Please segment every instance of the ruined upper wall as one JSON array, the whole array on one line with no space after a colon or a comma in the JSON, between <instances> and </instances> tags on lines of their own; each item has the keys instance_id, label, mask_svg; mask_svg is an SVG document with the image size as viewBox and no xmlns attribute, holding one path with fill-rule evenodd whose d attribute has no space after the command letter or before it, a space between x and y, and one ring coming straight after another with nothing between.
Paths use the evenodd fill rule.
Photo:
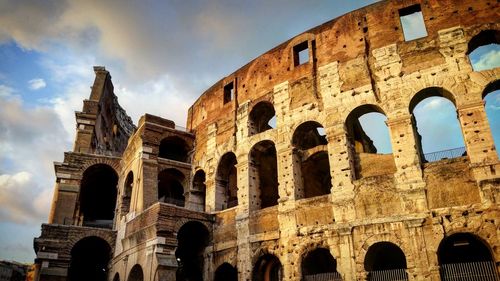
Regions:
<instances>
[{"instance_id":1,"label":"ruined upper wall","mask_svg":"<svg viewBox=\"0 0 500 281\"><path fill-rule=\"evenodd\" d=\"M96 154L115 155L121 155L125 149L129 138L135 129L135 126L132 121L123 108L119 105L117 97L114 93L114 89L109 72L103 67L97 66L93 68L96 75L89 99L84 100L84 105L81 112L76 112L77 130L77 134L74 146L74 152L92 153Z\"/></svg>"},{"instance_id":2,"label":"ruined upper wall","mask_svg":"<svg viewBox=\"0 0 500 281\"><path fill-rule=\"evenodd\" d=\"M349 13L307 31L285 42L257 58L238 70L217 82L200 97L189 110L188 121L188 128L195 131L202 139L206 133L199 130L217 120L218 134L229 136L235 133L234 122L236 115L235 110L246 101L272 100L273 87L285 81L291 83L300 82L303 89L297 89L297 93L304 90L317 92L315 78L319 67L337 61L341 70L342 90L350 90L366 84L374 85L374 95L378 94L376 84L382 79L370 74L375 62L373 50L395 43L402 62L401 75L408 75L420 69L427 68L445 59L439 52L439 38L438 31L459 26L467 29L465 36L468 40L477 33L473 28L489 24L494 25L498 19L498 1L448 0L405 0L403 1L383 1ZM428 35L419 39L405 42L398 10L420 3ZM310 51L310 63L294 66L293 47L306 41ZM292 97L292 106L317 101L322 104L318 94ZM233 82L235 99L224 104L224 87ZM360 59L360 63L355 67L342 70L343 64L354 59ZM420 56L425 56L429 59L422 60ZM313 78L301 81L305 77Z\"/></svg>"}]
</instances>

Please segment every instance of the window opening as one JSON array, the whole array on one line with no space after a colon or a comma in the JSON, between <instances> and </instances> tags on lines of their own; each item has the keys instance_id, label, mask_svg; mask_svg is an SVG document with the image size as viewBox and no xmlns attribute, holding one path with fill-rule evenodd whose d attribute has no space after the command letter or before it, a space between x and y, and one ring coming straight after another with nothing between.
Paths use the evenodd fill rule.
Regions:
<instances>
[{"instance_id":1,"label":"window opening","mask_svg":"<svg viewBox=\"0 0 500 281\"><path fill-rule=\"evenodd\" d=\"M365 269L368 273L368 280L408 280L408 275L406 272L407 265L405 256L402 250L394 244L389 242L378 242L371 246L368 250L365 257L364 264Z\"/></svg>"},{"instance_id":2,"label":"window opening","mask_svg":"<svg viewBox=\"0 0 500 281\"><path fill-rule=\"evenodd\" d=\"M208 246L209 238L209 233L205 225L197 221L190 221L183 225L179 230L177 236L178 246L175 252L176 259L178 264L176 275L176 280L188 280L199 281L203 280L204 255L203 255L205 247Z\"/></svg>"},{"instance_id":3,"label":"window opening","mask_svg":"<svg viewBox=\"0 0 500 281\"><path fill-rule=\"evenodd\" d=\"M185 203L184 190L183 184L185 177L183 173L175 169L170 168L162 171L158 175L158 201L166 203L173 204L180 207L184 207Z\"/></svg>"},{"instance_id":4,"label":"window opening","mask_svg":"<svg viewBox=\"0 0 500 281\"><path fill-rule=\"evenodd\" d=\"M202 170L198 170L195 174L193 178L192 200L191 201L198 206L197 210L201 211L205 211L205 204L206 186L205 182L206 180L206 176L204 171Z\"/></svg>"},{"instance_id":5,"label":"window opening","mask_svg":"<svg viewBox=\"0 0 500 281\"><path fill-rule=\"evenodd\" d=\"M405 41L409 41L427 36L427 33L423 16L420 5L416 4L399 10L399 14L400 20L402 27Z\"/></svg>"},{"instance_id":6,"label":"window opening","mask_svg":"<svg viewBox=\"0 0 500 281\"><path fill-rule=\"evenodd\" d=\"M273 105L269 102L258 102L252 109L249 116L248 124L249 136L263 132L273 128L276 126L275 111ZM272 126L271 121L274 117L274 126Z\"/></svg>"},{"instance_id":7,"label":"window opening","mask_svg":"<svg viewBox=\"0 0 500 281\"><path fill-rule=\"evenodd\" d=\"M222 210L233 207L238 205L237 190L237 171L236 166L237 162L236 157L233 152L229 152L222 156L217 169L216 183L216 187L215 210Z\"/></svg>"},{"instance_id":8,"label":"window opening","mask_svg":"<svg viewBox=\"0 0 500 281\"><path fill-rule=\"evenodd\" d=\"M169 159L182 162L188 162L188 147L185 141L181 138L176 136L171 136L173 137L168 137L164 139L160 142L159 151L159 157L162 158Z\"/></svg>"},{"instance_id":9,"label":"window opening","mask_svg":"<svg viewBox=\"0 0 500 281\"><path fill-rule=\"evenodd\" d=\"M270 141L262 141L257 144L251 149L250 156L250 178L253 184L251 184L254 188L258 188L256 198L260 198L260 202L250 202L255 206L260 206L260 208L264 208L274 206L278 204L279 195L278 188L277 165L277 157L275 145Z\"/></svg>"},{"instance_id":10,"label":"window opening","mask_svg":"<svg viewBox=\"0 0 500 281\"><path fill-rule=\"evenodd\" d=\"M141 266L138 264L137 264L132 267L132 268L127 279L127 281L143 281L144 277L143 271Z\"/></svg>"},{"instance_id":11,"label":"window opening","mask_svg":"<svg viewBox=\"0 0 500 281\"><path fill-rule=\"evenodd\" d=\"M498 80L491 84L492 88L485 91L484 99L485 109L488 120L490 126L490 130L492 134L498 156L500 145L500 113L499 115L500 109L500 80Z\"/></svg>"},{"instance_id":12,"label":"window opening","mask_svg":"<svg viewBox=\"0 0 500 281\"><path fill-rule=\"evenodd\" d=\"M224 87L224 104L225 104L233 100L234 98L234 82L231 82L225 86Z\"/></svg>"},{"instance_id":13,"label":"window opening","mask_svg":"<svg viewBox=\"0 0 500 281\"><path fill-rule=\"evenodd\" d=\"M126 179L124 186L124 192L122 198L122 207L121 211L122 215L126 215L130 210L131 199L132 195L133 185L133 173L134 172L130 171L127 176Z\"/></svg>"},{"instance_id":14,"label":"window opening","mask_svg":"<svg viewBox=\"0 0 500 281\"><path fill-rule=\"evenodd\" d=\"M309 62L309 52L308 41L305 41L293 47L294 66L298 66Z\"/></svg>"},{"instance_id":15,"label":"window opening","mask_svg":"<svg viewBox=\"0 0 500 281\"><path fill-rule=\"evenodd\" d=\"M252 281L279 281L283 280L282 266L279 260L275 255L267 254L259 258L259 259L255 265L253 271L253 276Z\"/></svg>"},{"instance_id":16,"label":"window opening","mask_svg":"<svg viewBox=\"0 0 500 281\"><path fill-rule=\"evenodd\" d=\"M214 277L214 281L237 281L238 279L237 269L228 263L223 263L223 264L219 266L215 272Z\"/></svg>"},{"instance_id":17,"label":"window opening","mask_svg":"<svg viewBox=\"0 0 500 281\"><path fill-rule=\"evenodd\" d=\"M468 44L468 49L467 53L473 69L475 71L479 71L497 68L500 67L500 31L492 30L484 30L470 40Z\"/></svg>"},{"instance_id":18,"label":"window opening","mask_svg":"<svg viewBox=\"0 0 500 281\"><path fill-rule=\"evenodd\" d=\"M111 248L105 240L94 236L90 236L78 241L71 250L71 256L70 265L68 271L68 281L86 281L90 280L101 281L106 281L108 273L107 271L109 262L111 255Z\"/></svg>"},{"instance_id":19,"label":"window opening","mask_svg":"<svg viewBox=\"0 0 500 281\"><path fill-rule=\"evenodd\" d=\"M328 249L322 248L318 248L307 254L307 256L303 259L301 267L302 269L302 273L305 281L319 280L323 280L342 281L342 277L337 271L337 265L336 261L333 257Z\"/></svg>"}]
</instances>

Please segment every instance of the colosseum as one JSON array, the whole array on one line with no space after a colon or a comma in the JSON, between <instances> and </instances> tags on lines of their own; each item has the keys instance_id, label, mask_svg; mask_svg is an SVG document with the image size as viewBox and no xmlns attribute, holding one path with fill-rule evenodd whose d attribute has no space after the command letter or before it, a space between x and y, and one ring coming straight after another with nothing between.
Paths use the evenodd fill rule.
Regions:
<instances>
[{"instance_id":1,"label":"colosseum","mask_svg":"<svg viewBox=\"0 0 500 281\"><path fill-rule=\"evenodd\" d=\"M399 0L379 2L349 13L313 28L275 47L211 86L189 109L186 130L166 119L145 113L135 125L118 103L109 72L103 67L94 67L95 79L90 95L76 115L76 134L73 150L64 154L64 161L55 163L56 185L49 219L35 241L37 281L84 281L250 280L254 281L403 280L499 280L500 256L499 230L500 222L500 165L484 104L485 96L500 89L500 67L479 71L473 69L469 55L480 46L500 42L500 4L499 0ZM455 107L465 147L462 152L435 159L424 153L413 110L424 99L437 96L451 101ZM379 154L358 119L371 111L384 114L393 153ZM424 35L411 39L401 20L408 16L419 18Z\"/></svg>"}]
</instances>

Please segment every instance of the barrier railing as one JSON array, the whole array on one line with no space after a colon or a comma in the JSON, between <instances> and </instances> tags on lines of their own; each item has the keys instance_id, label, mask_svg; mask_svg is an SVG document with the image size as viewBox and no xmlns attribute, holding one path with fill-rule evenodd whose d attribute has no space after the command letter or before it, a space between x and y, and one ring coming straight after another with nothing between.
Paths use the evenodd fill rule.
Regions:
<instances>
[{"instance_id":1,"label":"barrier railing","mask_svg":"<svg viewBox=\"0 0 500 281\"><path fill-rule=\"evenodd\" d=\"M168 197L163 197L158 201L174 205L181 207L184 207L185 205L185 201L183 200L176 199Z\"/></svg>"},{"instance_id":2,"label":"barrier railing","mask_svg":"<svg viewBox=\"0 0 500 281\"><path fill-rule=\"evenodd\" d=\"M461 157L466 155L466 151L465 147L461 147L457 148L451 149L446 150L433 152L424 154L424 157L427 162L433 162L445 159L449 159Z\"/></svg>"},{"instance_id":3,"label":"barrier railing","mask_svg":"<svg viewBox=\"0 0 500 281\"><path fill-rule=\"evenodd\" d=\"M499 281L499 277L495 263L491 261L484 261L482 262L454 263L455 264L444 264L440 266L440 270L441 280L446 281L474 281L478 280L489 281Z\"/></svg>"},{"instance_id":4,"label":"barrier railing","mask_svg":"<svg viewBox=\"0 0 500 281\"><path fill-rule=\"evenodd\" d=\"M373 281L407 281L408 277L407 273L405 269L393 269L391 270L381 270L373 271L369 272L368 279L368 280Z\"/></svg>"},{"instance_id":5,"label":"barrier railing","mask_svg":"<svg viewBox=\"0 0 500 281\"><path fill-rule=\"evenodd\" d=\"M323 273L311 275L305 275L304 277L304 281L342 281L342 279L341 275L337 272L330 272L326 273Z\"/></svg>"}]
</instances>

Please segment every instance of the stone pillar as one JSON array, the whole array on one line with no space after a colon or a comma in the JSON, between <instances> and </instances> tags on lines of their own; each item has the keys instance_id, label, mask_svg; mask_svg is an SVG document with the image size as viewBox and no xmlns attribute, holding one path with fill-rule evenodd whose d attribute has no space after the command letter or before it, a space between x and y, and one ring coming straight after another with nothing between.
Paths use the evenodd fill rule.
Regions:
<instances>
[{"instance_id":1,"label":"stone pillar","mask_svg":"<svg viewBox=\"0 0 500 281\"><path fill-rule=\"evenodd\" d=\"M412 116L409 114L391 118L386 121L389 129L394 160L397 170L395 174L396 187L400 192L403 198L404 208L408 213L422 212L427 210L427 202L425 194L425 181L423 180L422 173L420 155L418 151L416 139L417 133L412 121Z\"/></svg>"},{"instance_id":2,"label":"stone pillar","mask_svg":"<svg viewBox=\"0 0 500 281\"><path fill-rule=\"evenodd\" d=\"M207 161L206 180L206 193L205 212L212 212L216 210L216 180L218 164L218 159L215 160L217 127L216 123L208 125L207 132L207 143L206 154Z\"/></svg>"},{"instance_id":3,"label":"stone pillar","mask_svg":"<svg viewBox=\"0 0 500 281\"><path fill-rule=\"evenodd\" d=\"M142 170L140 175L138 175L137 189L137 193L132 196L136 196L136 208L135 212L139 213L146 209L158 201L158 169L156 160L145 159L143 153L142 164Z\"/></svg>"},{"instance_id":4,"label":"stone pillar","mask_svg":"<svg viewBox=\"0 0 500 281\"><path fill-rule=\"evenodd\" d=\"M344 128L343 124L336 124L325 128L328 139L328 151L330 167L330 171L332 178L331 201L334 205L334 216L336 222L346 222L354 220L356 216L354 208L354 186L352 181L353 177L353 157L348 147L348 143L347 134Z\"/></svg>"},{"instance_id":5,"label":"stone pillar","mask_svg":"<svg viewBox=\"0 0 500 281\"><path fill-rule=\"evenodd\" d=\"M352 230L349 226L349 228L344 228L339 230L339 244L340 254L337 261L337 270L342 276L343 280L355 280L355 266L353 242Z\"/></svg>"}]
</instances>

